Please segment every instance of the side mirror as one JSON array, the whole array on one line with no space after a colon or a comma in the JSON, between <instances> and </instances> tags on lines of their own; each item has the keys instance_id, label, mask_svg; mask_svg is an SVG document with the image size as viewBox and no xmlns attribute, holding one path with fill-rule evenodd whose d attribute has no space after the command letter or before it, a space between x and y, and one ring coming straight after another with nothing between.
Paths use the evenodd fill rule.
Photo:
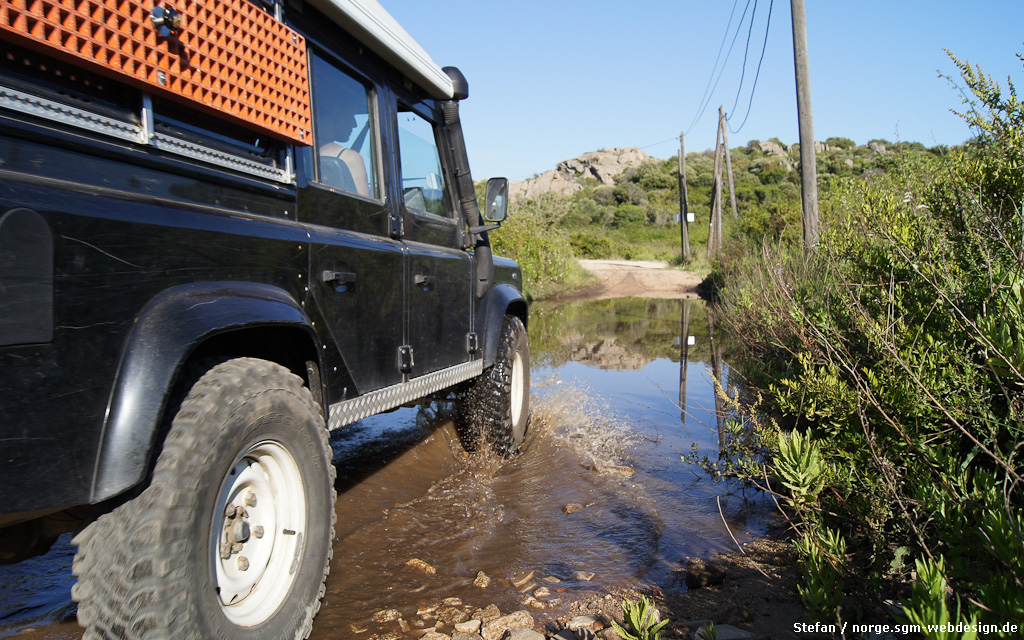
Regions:
<instances>
[{"instance_id":1,"label":"side mirror","mask_svg":"<svg viewBox=\"0 0 1024 640\"><path fill-rule=\"evenodd\" d=\"M508 180L505 178L492 178L488 180L486 187L483 215L484 220L489 223L500 223L507 217L508 209Z\"/></svg>"},{"instance_id":2,"label":"side mirror","mask_svg":"<svg viewBox=\"0 0 1024 640\"><path fill-rule=\"evenodd\" d=\"M426 200L423 189L420 187L408 187L403 190L403 200L407 208L423 211L427 210Z\"/></svg>"}]
</instances>

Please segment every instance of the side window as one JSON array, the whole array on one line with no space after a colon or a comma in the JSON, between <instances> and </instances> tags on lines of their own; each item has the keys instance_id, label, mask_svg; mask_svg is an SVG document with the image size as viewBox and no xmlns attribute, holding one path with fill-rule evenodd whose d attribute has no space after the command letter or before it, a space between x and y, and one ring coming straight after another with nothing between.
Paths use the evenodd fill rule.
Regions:
<instances>
[{"instance_id":1,"label":"side window","mask_svg":"<svg viewBox=\"0 0 1024 640\"><path fill-rule=\"evenodd\" d=\"M440 157L432 123L402 105L399 105L398 122L403 201L408 208L445 217L451 216Z\"/></svg>"},{"instance_id":2,"label":"side window","mask_svg":"<svg viewBox=\"0 0 1024 640\"><path fill-rule=\"evenodd\" d=\"M312 72L315 151L318 183L369 197L378 197L375 151L375 143L372 93L368 87L318 56L311 55Z\"/></svg>"}]
</instances>

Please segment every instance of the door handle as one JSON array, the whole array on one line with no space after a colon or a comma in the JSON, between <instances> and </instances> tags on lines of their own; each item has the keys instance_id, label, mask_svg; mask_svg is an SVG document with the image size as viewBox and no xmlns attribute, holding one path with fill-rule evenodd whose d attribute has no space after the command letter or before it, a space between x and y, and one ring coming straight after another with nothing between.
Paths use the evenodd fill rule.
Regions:
<instances>
[{"instance_id":1,"label":"door handle","mask_svg":"<svg viewBox=\"0 0 1024 640\"><path fill-rule=\"evenodd\" d=\"M418 274L414 276L414 284L417 286L421 286L425 288L430 288L436 285L437 281L437 276Z\"/></svg>"},{"instance_id":2,"label":"door handle","mask_svg":"<svg viewBox=\"0 0 1024 640\"><path fill-rule=\"evenodd\" d=\"M324 270L321 275L323 283L328 283L334 286L336 291L341 292L349 290L356 283L356 273L352 272L335 271L331 270Z\"/></svg>"}]
</instances>

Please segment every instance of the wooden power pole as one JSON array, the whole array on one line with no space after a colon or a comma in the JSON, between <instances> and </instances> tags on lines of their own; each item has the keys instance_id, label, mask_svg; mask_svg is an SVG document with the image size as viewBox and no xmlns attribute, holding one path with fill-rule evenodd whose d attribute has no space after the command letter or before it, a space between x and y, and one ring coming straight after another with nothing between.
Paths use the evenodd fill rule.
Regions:
<instances>
[{"instance_id":1,"label":"wooden power pole","mask_svg":"<svg viewBox=\"0 0 1024 640\"><path fill-rule=\"evenodd\" d=\"M728 137L727 120L720 108L720 126L722 131L724 148L731 205L733 215L734 219L738 219L736 195L734 185L732 164L731 163L731 153L729 147Z\"/></svg>"},{"instance_id":2,"label":"wooden power pole","mask_svg":"<svg viewBox=\"0 0 1024 640\"><path fill-rule=\"evenodd\" d=\"M802 188L803 230L805 250L813 250L820 240L816 163L807 44L804 0L791 0L795 68L799 125Z\"/></svg>"},{"instance_id":3,"label":"wooden power pole","mask_svg":"<svg viewBox=\"0 0 1024 640\"><path fill-rule=\"evenodd\" d=\"M710 260L721 247L722 211L721 201L723 152L722 147L722 131L723 111L720 105L717 131L716 136L716 147L714 169L714 178L711 207L711 211L707 249L707 256Z\"/></svg>"},{"instance_id":4,"label":"wooden power pole","mask_svg":"<svg viewBox=\"0 0 1024 640\"><path fill-rule=\"evenodd\" d=\"M689 261L691 256L690 244L688 232L688 195L686 177L685 150L684 143L684 135L681 131L680 138L680 146L678 160L679 182L681 241L681 254L684 262Z\"/></svg>"}]
</instances>

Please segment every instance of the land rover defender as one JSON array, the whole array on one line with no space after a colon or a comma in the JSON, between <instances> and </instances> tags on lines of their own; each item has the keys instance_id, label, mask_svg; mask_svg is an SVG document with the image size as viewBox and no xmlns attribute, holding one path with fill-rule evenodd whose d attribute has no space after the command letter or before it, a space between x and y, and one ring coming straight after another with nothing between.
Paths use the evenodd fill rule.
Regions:
<instances>
[{"instance_id":1,"label":"land rover defender","mask_svg":"<svg viewBox=\"0 0 1024 640\"><path fill-rule=\"evenodd\" d=\"M306 638L323 595L335 520L335 474L327 433L376 413L434 400L456 404L460 435L470 449L481 441L507 457L522 446L529 415L529 350L521 271L512 260L492 256L488 236L507 214L507 180L491 179L481 213L469 167L459 113L469 85L457 68L439 66L375 0L17 0L0 5L0 559L11 563L45 551L60 533L75 532L74 595L87 638Z\"/></svg>"}]
</instances>

